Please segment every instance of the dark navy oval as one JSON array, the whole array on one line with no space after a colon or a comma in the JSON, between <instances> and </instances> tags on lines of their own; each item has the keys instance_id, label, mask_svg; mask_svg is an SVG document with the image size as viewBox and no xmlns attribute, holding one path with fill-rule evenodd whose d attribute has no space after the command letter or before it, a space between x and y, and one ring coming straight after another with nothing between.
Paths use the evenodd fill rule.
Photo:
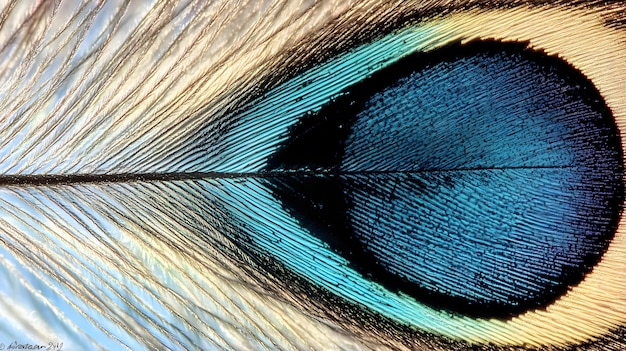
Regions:
<instances>
[{"instance_id":1,"label":"dark navy oval","mask_svg":"<svg viewBox=\"0 0 626 351\"><path fill-rule=\"evenodd\" d=\"M448 46L430 53L411 55L354 85L313 115L307 116L290 129L288 138L268 163L269 184L286 209L310 231L351 262L351 267L393 291L400 291L434 307L473 316L492 317L509 316L550 303L582 279L600 259L616 229L623 200L623 164L620 137L612 115L595 87L579 72L560 59L527 49L522 43L482 42ZM279 175L288 169L290 176Z\"/></svg>"}]
</instances>

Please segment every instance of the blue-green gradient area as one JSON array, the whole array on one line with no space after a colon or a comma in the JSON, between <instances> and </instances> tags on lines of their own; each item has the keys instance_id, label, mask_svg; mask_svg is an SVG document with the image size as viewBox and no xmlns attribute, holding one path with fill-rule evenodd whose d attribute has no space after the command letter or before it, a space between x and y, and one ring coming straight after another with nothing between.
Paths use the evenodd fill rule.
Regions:
<instances>
[{"instance_id":1,"label":"blue-green gradient area","mask_svg":"<svg viewBox=\"0 0 626 351\"><path fill-rule=\"evenodd\" d=\"M285 209L301 225L349 263L349 267L393 292L404 293L431 307L479 317L506 317L549 304L581 280L600 259L615 231L623 203L623 172L621 143L613 117L595 88L585 77L560 59L526 49L522 44L477 42L463 45L451 45L426 54L414 54L400 60L345 89L319 109L290 126L284 142L267 162L268 185Z\"/></svg>"}]
</instances>

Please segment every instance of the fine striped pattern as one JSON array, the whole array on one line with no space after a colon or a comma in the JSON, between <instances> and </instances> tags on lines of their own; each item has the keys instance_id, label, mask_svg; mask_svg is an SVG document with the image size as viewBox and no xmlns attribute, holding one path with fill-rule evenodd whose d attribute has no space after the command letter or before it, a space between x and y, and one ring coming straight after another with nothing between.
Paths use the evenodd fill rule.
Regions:
<instances>
[{"instance_id":1,"label":"fine striped pattern","mask_svg":"<svg viewBox=\"0 0 626 351\"><path fill-rule=\"evenodd\" d=\"M620 1L418 1L241 1L8 1L0 3L0 330L0 345L63 346L62 350L102 349L337 350L395 349L454 350L620 350L626 346L626 235L620 214L623 200L622 148L626 125L626 9ZM514 71L525 65L504 53L455 66L456 59L420 67L411 78L420 84L406 88L410 95L423 87L422 98L434 112L413 117L411 133L397 107L404 99L386 99L384 89L371 102L348 101L361 82L416 55L428 55L455 45L459 51L477 42L508 43L563 63L585 79L597 94L556 74L544 76L544 85ZM507 109L497 128L458 112L480 98L436 93L446 73L458 79L454 86L510 88L480 108L506 106L546 107L540 115ZM340 125L335 138L323 133L314 151L285 159L283 149L307 133L293 133L309 119L347 102L348 106L364 106L359 117ZM331 233L346 234L344 224L357 229L349 240L367 243L366 250L393 275L420 285L428 296L419 296L362 269ZM463 305L495 301L501 305L485 315L428 300L432 293L464 298ZM546 284L562 278L556 271L573 268L579 273L548 298L521 308L508 308L543 294ZM443 143L441 136L465 128L494 142L488 158L483 144L468 140ZM516 257L509 272L499 263L487 268L473 262L472 252ZM513 221L522 229L514 242L494 251L503 225ZM401 229L420 225L420 246ZM488 238L463 236L467 227L482 227ZM494 80L467 67L492 66ZM320 184L337 196L325 200L311 183ZM443 258L459 258L459 267L447 271ZM314 157L328 150L333 163L319 163ZM580 128L603 120L592 135ZM389 123L406 136L386 134ZM396 157L415 147L408 161ZM536 238L553 238L548 249ZM438 254L422 245L439 244ZM487 202L472 207L476 195ZM531 242L542 249L527 249Z\"/></svg>"}]
</instances>

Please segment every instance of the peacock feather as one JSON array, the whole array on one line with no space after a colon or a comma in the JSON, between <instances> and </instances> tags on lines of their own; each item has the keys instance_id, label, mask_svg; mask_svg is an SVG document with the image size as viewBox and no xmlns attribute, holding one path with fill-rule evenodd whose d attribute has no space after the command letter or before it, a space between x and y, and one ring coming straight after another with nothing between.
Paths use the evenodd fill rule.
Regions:
<instances>
[{"instance_id":1,"label":"peacock feather","mask_svg":"<svg viewBox=\"0 0 626 351\"><path fill-rule=\"evenodd\" d=\"M0 349L101 350L621 350L626 347L626 234L622 217L624 198L624 131L626 127L626 5L621 1L445 1L239 1L5 0L0 7Z\"/></svg>"}]
</instances>

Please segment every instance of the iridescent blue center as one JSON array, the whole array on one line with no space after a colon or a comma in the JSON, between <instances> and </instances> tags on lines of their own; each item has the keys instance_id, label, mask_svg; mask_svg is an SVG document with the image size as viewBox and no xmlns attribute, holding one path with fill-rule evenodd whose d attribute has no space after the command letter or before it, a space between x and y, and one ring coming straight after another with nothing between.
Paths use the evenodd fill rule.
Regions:
<instances>
[{"instance_id":1,"label":"iridescent blue center","mask_svg":"<svg viewBox=\"0 0 626 351\"><path fill-rule=\"evenodd\" d=\"M526 49L523 45L483 42L447 47L428 54L414 54L399 61L352 86L317 112L304 118L290 129L289 136L269 162L268 184L292 216L351 263L356 270L393 291L400 291L435 307L477 316L507 316L549 303L579 282L601 257L615 231L623 199L623 168L620 138L612 116L596 89L582 74L559 59ZM279 175L287 169L291 176Z\"/></svg>"}]
</instances>

